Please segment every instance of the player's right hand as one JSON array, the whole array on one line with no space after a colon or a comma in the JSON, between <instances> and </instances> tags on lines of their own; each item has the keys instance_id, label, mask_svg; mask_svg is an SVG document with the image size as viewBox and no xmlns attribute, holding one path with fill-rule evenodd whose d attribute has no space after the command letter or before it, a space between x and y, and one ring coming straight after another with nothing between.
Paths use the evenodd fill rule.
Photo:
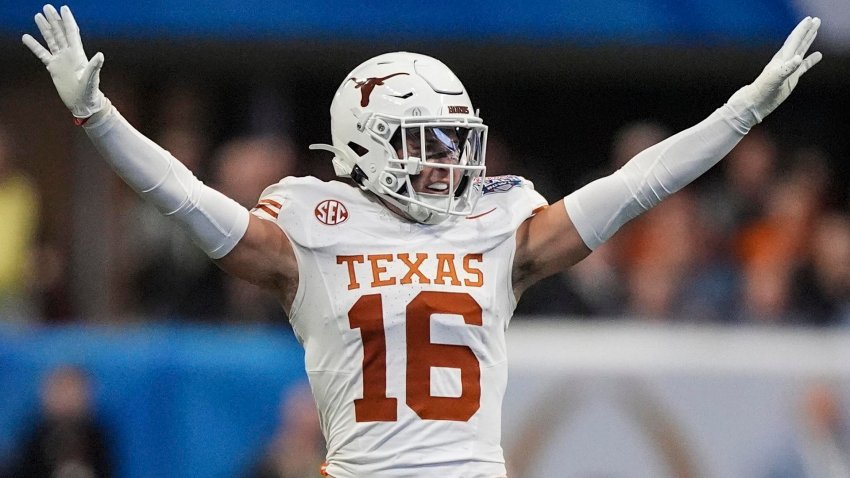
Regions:
<instances>
[{"instance_id":1,"label":"player's right hand","mask_svg":"<svg viewBox=\"0 0 850 478\"><path fill-rule=\"evenodd\" d=\"M81 119L88 118L104 108L108 103L99 88L100 72L104 59L102 53L97 53L89 60L86 55L82 45L78 26L68 6L61 7L61 14L50 4L43 7L44 13L35 14L35 22L47 45L47 50L34 38L28 34L23 35L22 41L44 64L51 75L54 84L61 99L75 117Z\"/></svg>"}]
</instances>

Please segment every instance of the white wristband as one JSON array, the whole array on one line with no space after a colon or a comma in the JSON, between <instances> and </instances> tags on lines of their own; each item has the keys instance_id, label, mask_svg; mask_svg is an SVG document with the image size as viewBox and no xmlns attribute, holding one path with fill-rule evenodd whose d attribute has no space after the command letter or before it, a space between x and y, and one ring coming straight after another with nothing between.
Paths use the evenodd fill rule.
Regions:
<instances>
[{"instance_id":1,"label":"white wristband","mask_svg":"<svg viewBox=\"0 0 850 478\"><path fill-rule=\"evenodd\" d=\"M121 178L147 201L151 202L164 215L172 217L187 230L194 242L211 258L218 259L230 252L244 235L248 226L249 212L235 201L205 185L194 176L192 172L165 150L133 128L110 104L84 125L84 129L98 150Z\"/></svg>"},{"instance_id":2,"label":"white wristband","mask_svg":"<svg viewBox=\"0 0 850 478\"><path fill-rule=\"evenodd\" d=\"M586 245L592 250L606 241L626 222L648 210L704 173L726 155L748 131L754 122L747 110L739 112L729 105L724 105L701 122L641 152L613 174L595 181L565 197L565 206L570 218Z\"/></svg>"}]
</instances>

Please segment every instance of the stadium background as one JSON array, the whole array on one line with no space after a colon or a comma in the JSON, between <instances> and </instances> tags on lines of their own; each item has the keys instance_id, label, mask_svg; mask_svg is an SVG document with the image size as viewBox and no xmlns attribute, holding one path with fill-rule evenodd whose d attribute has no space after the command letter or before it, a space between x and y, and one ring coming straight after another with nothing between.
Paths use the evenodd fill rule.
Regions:
<instances>
[{"instance_id":1,"label":"stadium background","mask_svg":"<svg viewBox=\"0 0 850 478\"><path fill-rule=\"evenodd\" d=\"M175 120L167 109L169 95L183 88L204 98L203 129L211 149L241 135L274 132L289 136L301 155L300 171L329 178L328 158L306 152L306 144L329 141L329 102L340 81L359 62L383 51L408 50L437 56L457 72L489 126L517 158L516 165L552 202L605 170L613 138L622 126L649 117L679 131L706 116L735 90L755 77L799 18L809 13L825 19L816 47L826 56L786 103L760 127L769 130L781 152L812 145L825 152L832 180L827 201L847 212L850 100L845 90L850 69L850 12L836 0L781 1L489 2L222 2L72 2L88 54L104 51L103 90L144 133L155 134ZM38 389L46 373L60 363L82 364L94 377L96 411L112 432L120 476L237 476L259 456L277 424L279 398L303 379L300 348L281 321L195 320L145 315L125 306L134 289L115 286L127 246L118 232L130 191L118 182L70 121L39 62L19 42L22 32L36 33L32 18L42 4L26 0L0 3L0 123L14 141L14 164L34 181L39 198L39 239L51 243L65 273L50 291L31 286L34 315L21 318L13 307L0 310L0 390L0 464L9 459L37 413ZM509 336L515 361L505 409L505 447L516 467L513 478L549 475L562 476L764 476L795 458L801 401L814 382L834 384L844 419L850 414L850 338L842 322L812 331L812 324L720 324L687 317L654 320L633 316L555 317L546 309L547 318L518 317ZM543 340L558 352L544 361L534 354ZM559 290L550 280L538 298ZM621 403L645 404L643 415ZM671 435L689 447L668 447ZM526 425L557 422L547 431ZM714 170L701 183L720 180ZM536 399L549 406L526 407Z\"/></svg>"}]
</instances>

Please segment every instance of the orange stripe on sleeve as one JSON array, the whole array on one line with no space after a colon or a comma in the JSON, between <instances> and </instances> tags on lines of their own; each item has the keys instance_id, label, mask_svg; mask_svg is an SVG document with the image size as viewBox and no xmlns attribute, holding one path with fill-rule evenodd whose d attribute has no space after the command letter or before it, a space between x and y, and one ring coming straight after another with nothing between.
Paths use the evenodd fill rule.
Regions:
<instances>
[{"instance_id":1,"label":"orange stripe on sleeve","mask_svg":"<svg viewBox=\"0 0 850 478\"><path fill-rule=\"evenodd\" d=\"M532 215L535 215L541 211L549 207L548 205L543 205L536 208L532 211Z\"/></svg>"},{"instance_id":2,"label":"orange stripe on sleeve","mask_svg":"<svg viewBox=\"0 0 850 478\"><path fill-rule=\"evenodd\" d=\"M258 204L264 204L272 206L278 208L276 209L280 209L282 208L282 204L276 201L269 199L262 199L264 200L260 200Z\"/></svg>"},{"instance_id":3,"label":"orange stripe on sleeve","mask_svg":"<svg viewBox=\"0 0 850 478\"><path fill-rule=\"evenodd\" d=\"M258 204L254 209L254 210L258 210L258 209L263 211L275 218L275 219L278 218L279 214L278 212L274 210L270 207L264 204Z\"/></svg>"}]
</instances>

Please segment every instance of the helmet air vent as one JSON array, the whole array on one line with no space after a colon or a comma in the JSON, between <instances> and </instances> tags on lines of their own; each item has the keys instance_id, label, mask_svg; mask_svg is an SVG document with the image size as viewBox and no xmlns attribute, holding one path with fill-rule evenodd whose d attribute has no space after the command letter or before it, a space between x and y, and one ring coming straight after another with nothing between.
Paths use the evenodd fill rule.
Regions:
<instances>
[{"instance_id":1,"label":"helmet air vent","mask_svg":"<svg viewBox=\"0 0 850 478\"><path fill-rule=\"evenodd\" d=\"M446 67L435 60L430 60L418 59L414 61L414 68L417 74L424 79L433 90L438 93L452 95L461 95L464 91L463 86L459 79Z\"/></svg>"},{"instance_id":2,"label":"helmet air vent","mask_svg":"<svg viewBox=\"0 0 850 478\"><path fill-rule=\"evenodd\" d=\"M359 156L361 157L368 153L369 151L368 149L354 142L350 142L346 145L350 148Z\"/></svg>"}]
</instances>

